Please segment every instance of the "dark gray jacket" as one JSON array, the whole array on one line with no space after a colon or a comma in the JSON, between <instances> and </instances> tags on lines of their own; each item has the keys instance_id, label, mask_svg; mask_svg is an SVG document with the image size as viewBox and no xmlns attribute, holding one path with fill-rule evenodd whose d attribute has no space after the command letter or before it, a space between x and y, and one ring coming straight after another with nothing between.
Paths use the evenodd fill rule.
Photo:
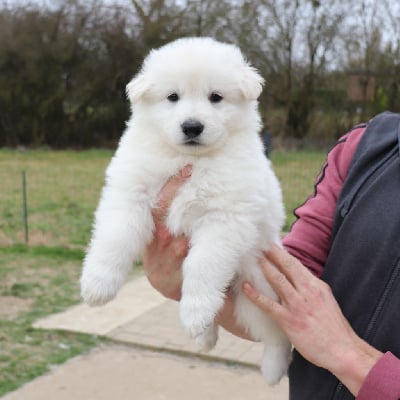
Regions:
<instances>
[{"instance_id":1,"label":"dark gray jacket","mask_svg":"<svg viewBox=\"0 0 400 400\"><path fill-rule=\"evenodd\" d=\"M344 314L358 335L383 352L390 351L400 358L400 114L384 113L377 116L369 123L357 148L337 204L334 222L331 247L322 277L330 286ZM354 398L342 384L330 373L309 363L295 351L294 359L289 371L291 400L349 400Z\"/></svg>"}]
</instances>

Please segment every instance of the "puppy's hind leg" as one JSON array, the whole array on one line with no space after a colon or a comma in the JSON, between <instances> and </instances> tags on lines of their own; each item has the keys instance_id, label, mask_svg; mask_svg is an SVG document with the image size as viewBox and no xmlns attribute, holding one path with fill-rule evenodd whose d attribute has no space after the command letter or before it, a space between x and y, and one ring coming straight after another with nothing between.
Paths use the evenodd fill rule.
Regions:
<instances>
[{"instance_id":1,"label":"puppy's hind leg","mask_svg":"<svg viewBox=\"0 0 400 400\"><path fill-rule=\"evenodd\" d=\"M289 342L286 338L282 336L275 341L269 341L264 342L264 350L262 359L261 364L261 370L264 378L269 385L273 385L278 384L282 377L286 375L287 371L291 358L291 346Z\"/></svg>"},{"instance_id":2,"label":"puppy's hind leg","mask_svg":"<svg viewBox=\"0 0 400 400\"><path fill-rule=\"evenodd\" d=\"M264 350L261 362L261 371L267 383L271 385L277 384L286 373L291 359L291 345L287 337L275 322L249 300L240 289L241 284L238 284L236 288L235 314L238 320L249 332L253 339L264 342Z\"/></svg>"}]
</instances>

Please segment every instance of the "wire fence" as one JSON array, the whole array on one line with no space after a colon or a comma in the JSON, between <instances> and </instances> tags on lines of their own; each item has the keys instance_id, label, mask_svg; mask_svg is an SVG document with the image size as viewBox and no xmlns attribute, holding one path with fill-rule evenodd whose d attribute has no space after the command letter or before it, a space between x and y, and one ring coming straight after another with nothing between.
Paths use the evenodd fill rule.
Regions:
<instances>
[{"instance_id":1,"label":"wire fence","mask_svg":"<svg viewBox=\"0 0 400 400\"><path fill-rule=\"evenodd\" d=\"M82 152L64 151L60 152L40 150L42 151L0 151L0 245L20 244L75 247L85 246L89 238L93 215L104 179L104 171L112 153L108 151L92 151Z\"/></svg>"},{"instance_id":2,"label":"wire fence","mask_svg":"<svg viewBox=\"0 0 400 400\"><path fill-rule=\"evenodd\" d=\"M7 151L1 150L0 155L0 246L20 244L85 248L89 240L94 212L104 180L104 171L112 155L110 151L95 150L82 152L64 151ZM285 229L288 229L293 221L292 210L312 193L314 181L327 152L321 151L297 151L293 152L277 151L272 153L271 157L276 173L281 181L288 218Z\"/></svg>"}]
</instances>

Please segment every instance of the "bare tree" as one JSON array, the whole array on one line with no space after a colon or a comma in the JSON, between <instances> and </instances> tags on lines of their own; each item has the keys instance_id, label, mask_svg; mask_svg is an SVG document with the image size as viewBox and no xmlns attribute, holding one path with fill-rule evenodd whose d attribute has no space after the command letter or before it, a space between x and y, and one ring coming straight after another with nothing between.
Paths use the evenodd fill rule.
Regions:
<instances>
[{"instance_id":1,"label":"bare tree","mask_svg":"<svg viewBox=\"0 0 400 400\"><path fill-rule=\"evenodd\" d=\"M376 74L377 87L374 99L365 103L365 115L386 108L399 111L400 105L400 4L389 0L347 0L200 0L131 0L126 7L101 0L52 0L45 8L33 3L20 7L10 0L0 0L0 145L37 144L45 143L57 147L68 146L83 147L115 143L122 131L129 109L125 96L125 85L140 66L144 56L151 49L182 36L212 36L220 40L236 43L252 63L266 79L266 87L260 100L264 122L274 124L274 131L284 137L301 139L314 130L317 122L326 127L322 110L332 120L350 121L347 117L342 118L346 105L346 77L343 71L350 68L356 68L370 75Z\"/></svg>"},{"instance_id":2,"label":"bare tree","mask_svg":"<svg viewBox=\"0 0 400 400\"><path fill-rule=\"evenodd\" d=\"M344 38L344 50L345 59L342 64L344 68L358 73L362 94L362 102L356 105L361 109L360 118L365 119L375 113L387 108L395 109L399 98L399 86L398 82L400 58L399 42L400 32L399 22L400 14L398 3L388 1L378 2L371 0L354 1L351 6L358 16L357 20L349 20L348 31ZM371 87L375 87L375 92L371 98Z\"/></svg>"},{"instance_id":3,"label":"bare tree","mask_svg":"<svg viewBox=\"0 0 400 400\"><path fill-rule=\"evenodd\" d=\"M311 115L315 105L314 100L314 95L317 82L325 72L327 67L327 62L333 62L337 39L344 20L345 12L339 0L325 2L314 0L259 0L257 1L243 1L241 5L245 21L237 29L236 37L244 49L248 49L253 61L267 79L266 93L263 99L264 106L268 101L268 97L272 102L273 106L282 108L286 110L285 135L300 138L307 134Z\"/></svg>"},{"instance_id":4,"label":"bare tree","mask_svg":"<svg viewBox=\"0 0 400 400\"><path fill-rule=\"evenodd\" d=\"M223 40L229 39L229 24L232 11L234 8L231 1L225 0L221 0L217 1L213 0L204 0L200 1L196 0L188 0L182 4L185 9L183 31L185 35L200 36L211 36Z\"/></svg>"},{"instance_id":5,"label":"bare tree","mask_svg":"<svg viewBox=\"0 0 400 400\"><path fill-rule=\"evenodd\" d=\"M400 84L399 80L400 74L400 4L397 2L390 2L387 0L383 0L382 5L384 14L388 20L388 24L384 25L386 29L386 33L388 40L385 53L389 59L389 68L390 72L389 77L390 80L388 94L388 103L387 105L390 110L400 110Z\"/></svg>"},{"instance_id":6,"label":"bare tree","mask_svg":"<svg viewBox=\"0 0 400 400\"><path fill-rule=\"evenodd\" d=\"M133 16L136 30L133 34L136 37L138 46L140 46L146 51L151 48L157 47L175 39L180 36L184 26L184 15L185 11L183 7L179 6L175 0L131 0L134 10Z\"/></svg>"},{"instance_id":7,"label":"bare tree","mask_svg":"<svg viewBox=\"0 0 400 400\"><path fill-rule=\"evenodd\" d=\"M325 73L327 69L327 62L333 63L337 43L336 39L339 37L345 17L345 10L338 1L324 2L317 0L307 0L302 2L298 15L299 20L298 25L298 35L296 43L296 56L297 76L296 89L293 91L293 83L291 88L288 109L287 130L290 135L298 138L302 138L308 133L310 122L310 118L315 107L315 96L316 86L318 82Z\"/></svg>"}]
</instances>

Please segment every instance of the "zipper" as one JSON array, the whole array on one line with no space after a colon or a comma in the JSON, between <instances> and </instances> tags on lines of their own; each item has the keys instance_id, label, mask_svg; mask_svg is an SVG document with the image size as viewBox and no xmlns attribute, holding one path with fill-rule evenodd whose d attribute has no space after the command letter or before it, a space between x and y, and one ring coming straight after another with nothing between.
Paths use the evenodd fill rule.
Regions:
<instances>
[{"instance_id":1,"label":"zipper","mask_svg":"<svg viewBox=\"0 0 400 400\"><path fill-rule=\"evenodd\" d=\"M400 260L397 260L395 265L391 273L389 280L386 285L385 289L375 310L372 316L365 332L364 338L367 342L373 339L374 330L373 330L380 315L384 307L388 297L392 289L400 274Z\"/></svg>"},{"instance_id":2,"label":"zipper","mask_svg":"<svg viewBox=\"0 0 400 400\"><path fill-rule=\"evenodd\" d=\"M400 121L397 127L397 133L398 145L385 157L379 163L352 191L351 194L350 199L344 203L340 210L340 215L343 219L347 214L351 208L358 194L364 185L370 179L384 166L393 159L397 158L400 152ZM400 271L400 259L398 259L395 264L386 285L383 293L367 326L364 337L366 341L373 339L373 330L380 315L384 307L388 297L397 279L399 279ZM339 381L330 400L339 400L339 395L345 388L343 384Z\"/></svg>"},{"instance_id":3,"label":"zipper","mask_svg":"<svg viewBox=\"0 0 400 400\"><path fill-rule=\"evenodd\" d=\"M400 277L400 259L398 259L394 265L392 270L388 281L385 286L385 288L375 309L370 320L362 338L368 342L373 339L374 333L374 329L381 313L392 290L395 283ZM339 381L333 394L332 399L339 399L337 397L344 388L344 384Z\"/></svg>"},{"instance_id":4,"label":"zipper","mask_svg":"<svg viewBox=\"0 0 400 400\"><path fill-rule=\"evenodd\" d=\"M350 209L357 195L365 183L383 166L393 158L399 156L400 150L400 121L399 121L396 128L397 132L397 144L387 155L387 156L383 158L375 168L351 191L350 199L345 202L341 208L340 213L340 217L344 218Z\"/></svg>"},{"instance_id":5,"label":"zipper","mask_svg":"<svg viewBox=\"0 0 400 400\"><path fill-rule=\"evenodd\" d=\"M332 399L336 399L336 397L337 397L344 387L344 385L339 381L338 385L337 385L333 396Z\"/></svg>"}]
</instances>

